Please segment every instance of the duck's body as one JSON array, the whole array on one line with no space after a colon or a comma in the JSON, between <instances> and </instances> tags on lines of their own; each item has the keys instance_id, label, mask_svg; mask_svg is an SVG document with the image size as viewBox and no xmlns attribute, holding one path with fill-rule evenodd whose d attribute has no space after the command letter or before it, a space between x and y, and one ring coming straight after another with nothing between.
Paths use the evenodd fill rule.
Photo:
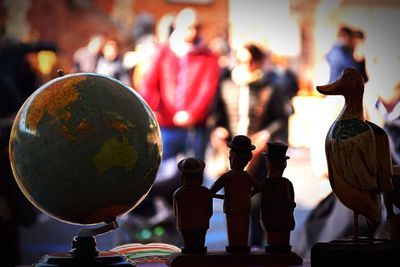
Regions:
<instances>
[{"instance_id":1,"label":"duck's body","mask_svg":"<svg viewBox=\"0 0 400 267\"><path fill-rule=\"evenodd\" d=\"M391 177L391 162L388 138L384 130L364 118L362 101L364 88L364 84L361 75L354 69L347 69L343 74L341 78L334 83L329 85L317 87L318 91L324 94L342 94L345 98L345 105L342 111L329 130L326 139L326 154L328 166L329 178L332 189L338 198L345 206L354 211L355 219L355 234L354 238L357 239L357 216L360 214L366 217L370 230L370 237L372 237L374 228L381 222L381 209L379 193L392 190Z\"/></svg>"}]
</instances>

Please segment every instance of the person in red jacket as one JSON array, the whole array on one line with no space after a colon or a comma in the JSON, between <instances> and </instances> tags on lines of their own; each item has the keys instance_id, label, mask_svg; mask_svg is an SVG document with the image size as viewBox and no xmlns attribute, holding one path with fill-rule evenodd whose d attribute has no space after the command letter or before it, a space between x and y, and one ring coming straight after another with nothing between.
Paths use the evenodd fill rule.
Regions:
<instances>
[{"instance_id":1,"label":"person in red jacket","mask_svg":"<svg viewBox=\"0 0 400 267\"><path fill-rule=\"evenodd\" d=\"M144 75L139 91L154 113L159 123L162 137L163 147L162 159L152 191L142 204L138 207L145 215L150 210L155 210L155 214L159 212L154 204L155 200L160 198L165 200L167 210L172 213L173 192L180 186L180 176L177 170L176 165L182 157L193 157L204 160L205 149L208 141L208 133L206 127L206 122L208 111L213 103L219 77L219 68L216 56L209 50L200 37L200 26L197 14L193 9L185 8L175 17L174 28L168 41L159 45L150 67ZM139 210L135 210L136 215ZM166 240L162 241L171 242Z\"/></svg>"},{"instance_id":2,"label":"person in red jacket","mask_svg":"<svg viewBox=\"0 0 400 267\"><path fill-rule=\"evenodd\" d=\"M163 161L173 157L180 153L198 158L203 160L207 140L206 123L208 112L216 91L219 75L219 68L217 62L217 56L212 53L202 41L199 32L200 26L197 14L192 8L185 8L177 15L174 29L168 42L161 45L152 65L146 75L141 93L155 114L160 126L163 140Z\"/></svg>"}]
</instances>

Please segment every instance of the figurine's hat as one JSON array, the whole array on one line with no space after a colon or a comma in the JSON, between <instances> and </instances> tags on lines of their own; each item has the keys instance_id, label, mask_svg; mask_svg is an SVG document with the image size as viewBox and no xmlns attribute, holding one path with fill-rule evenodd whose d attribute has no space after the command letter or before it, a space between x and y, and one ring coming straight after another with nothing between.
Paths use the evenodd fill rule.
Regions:
<instances>
[{"instance_id":1,"label":"figurine's hat","mask_svg":"<svg viewBox=\"0 0 400 267\"><path fill-rule=\"evenodd\" d=\"M288 148L288 147L285 143L279 142L268 142L267 145L266 152L264 152L263 151L262 156L271 158L282 159L288 159L291 157L287 156L286 157L286 152Z\"/></svg>"},{"instance_id":2,"label":"figurine's hat","mask_svg":"<svg viewBox=\"0 0 400 267\"><path fill-rule=\"evenodd\" d=\"M250 151L255 149L256 148L255 146L251 144L251 141L247 136L243 135L237 135L233 137L232 141L228 142L228 147L232 148L230 149L239 150Z\"/></svg>"},{"instance_id":3,"label":"figurine's hat","mask_svg":"<svg viewBox=\"0 0 400 267\"><path fill-rule=\"evenodd\" d=\"M181 160L178 164L178 168L181 172L186 173L198 173L203 171L205 167L205 162L202 160L191 157Z\"/></svg>"}]
</instances>

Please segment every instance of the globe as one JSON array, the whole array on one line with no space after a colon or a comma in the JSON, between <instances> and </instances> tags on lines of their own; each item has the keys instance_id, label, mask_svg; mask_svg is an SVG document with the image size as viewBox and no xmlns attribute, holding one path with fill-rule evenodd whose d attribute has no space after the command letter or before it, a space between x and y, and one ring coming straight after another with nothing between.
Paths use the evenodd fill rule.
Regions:
<instances>
[{"instance_id":1,"label":"globe","mask_svg":"<svg viewBox=\"0 0 400 267\"><path fill-rule=\"evenodd\" d=\"M12 126L9 148L11 165L16 182L27 199L39 209L54 218L68 223L86 225L112 221L135 208L145 197L151 188L158 170L162 153L162 142L158 123L148 105L132 88L110 77L88 73L66 75L53 79L36 90L21 107Z\"/></svg>"}]
</instances>

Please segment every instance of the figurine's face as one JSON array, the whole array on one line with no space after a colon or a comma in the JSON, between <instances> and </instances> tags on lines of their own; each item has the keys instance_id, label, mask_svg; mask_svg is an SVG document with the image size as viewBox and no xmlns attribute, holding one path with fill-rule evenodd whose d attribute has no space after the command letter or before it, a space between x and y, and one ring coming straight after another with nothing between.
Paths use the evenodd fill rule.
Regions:
<instances>
[{"instance_id":1,"label":"figurine's face","mask_svg":"<svg viewBox=\"0 0 400 267\"><path fill-rule=\"evenodd\" d=\"M203 180L203 172L198 172L200 173L186 174L185 174L182 176L183 180L182 178L183 185L190 186L199 186L202 184Z\"/></svg>"},{"instance_id":2,"label":"figurine's face","mask_svg":"<svg viewBox=\"0 0 400 267\"><path fill-rule=\"evenodd\" d=\"M243 170L249 161L251 160L252 156L251 152L249 153L241 151L236 151L231 149L229 153L229 160L231 168L231 169L242 170Z\"/></svg>"},{"instance_id":3,"label":"figurine's face","mask_svg":"<svg viewBox=\"0 0 400 267\"><path fill-rule=\"evenodd\" d=\"M266 164L268 175L269 177L273 176L274 177L281 177L287 165L287 163L286 159L275 159L267 158L266 160Z\"/></svg>"}]
</instances>

